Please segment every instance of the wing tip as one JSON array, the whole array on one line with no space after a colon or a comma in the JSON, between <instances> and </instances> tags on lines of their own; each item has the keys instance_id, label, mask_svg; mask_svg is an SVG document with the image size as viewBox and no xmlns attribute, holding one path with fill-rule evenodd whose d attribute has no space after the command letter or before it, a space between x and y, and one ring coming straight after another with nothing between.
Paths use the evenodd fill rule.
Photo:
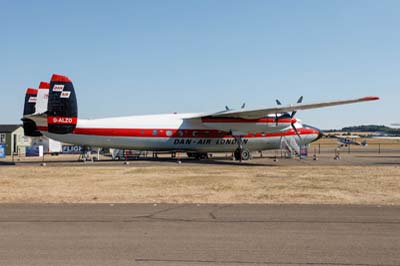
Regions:
<instances>
[{"instance_id":1,"label":"wing tip","mask_svg":"<svg viewBox=\"0 0 400 266\"><path fill-rule=\"evenodd\" d=\"M363 101L371 101L380 100L380 97L376 96L367 96L360 99Z\"/></svg>"}]
</instances>

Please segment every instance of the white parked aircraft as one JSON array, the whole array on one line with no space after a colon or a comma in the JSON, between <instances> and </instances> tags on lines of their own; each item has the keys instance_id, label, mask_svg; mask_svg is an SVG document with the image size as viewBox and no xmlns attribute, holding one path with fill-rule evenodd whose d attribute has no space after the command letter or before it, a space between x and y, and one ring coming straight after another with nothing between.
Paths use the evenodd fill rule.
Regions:
<instances>
[{"instance_id":1,"label":"white parked aircraft","mask_svg":"<svg viewBox=\"0 0 400 266\"><path fill-rule=\"evenodd\" d=\"M379 97L365 97L356 99L308 104L301 104L302 96L296 105L282 106L280 102L277 107L256 109L248 109L232 110L227 108L221 112L149 115L94 119L90 120L78 118L78 109L75 91L71 80L65 76L54 74L51 79L50 84L42 83L38 91L34 89L27 89L23 119L26 135L33 136L42 134L52 139L74 144L87 146L156 151L183 151L193 154L203 154L209 152L234 152L236 159L246 160L251 158L250 151L256 151L281 148L283 142L289 145L295 139L298 144L308 144L321 137L321 132L314 127L302 125L294 116L298 110L304 110L359 102L379 100ZM48 101L45 94L39 90L48 90Z\"/></svg>"}]
</instances>

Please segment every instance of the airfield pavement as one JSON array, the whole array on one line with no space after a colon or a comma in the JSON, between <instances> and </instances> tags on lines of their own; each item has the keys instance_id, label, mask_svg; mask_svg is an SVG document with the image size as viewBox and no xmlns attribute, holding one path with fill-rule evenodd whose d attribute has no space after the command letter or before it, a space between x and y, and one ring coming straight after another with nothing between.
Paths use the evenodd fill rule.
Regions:
<instances>
[{"instance_id":1,"label":"airfield pavement","mask_svg":"<svg viewBox=\"0 0 400 266\"><path fill-rule=\"evenodd\" d=\"M164 155L159 160L145 159L131 161L127 164L107 158L97 162L77 162L78 156L45 156L46 166L40 166L42 160L22 158L13 165L8 165L11 159L0 161L0 265L228 265L400 265L400 144L396 143L371 144L365 148L358 147L342 148L340 160L334 160L334 145L314 144L307 159L282 159L279 153L265 152L264 157L241 163L219 154L212 160L196 161L182 158L181 163ZM314 152L318 155L318 160L311 159Z\"/></svg>"},{"instance_id":2,"label":"airfield pavement","mask_svg":"<svg viewBox=\"0 0 400 266\"><path fill-rule=\"evenodd\" d=\"M14 266L35 265L45 266L56 265L72 266L81 265L107 265L126 266L137 265L141 266L155 265L160 266L279 265L400 265L400 206L308 205L265 205L261 204L243 205L224 204L220 205L183 204L4 204L0 206L0 265Z\"/></svg>"}]
</instances>

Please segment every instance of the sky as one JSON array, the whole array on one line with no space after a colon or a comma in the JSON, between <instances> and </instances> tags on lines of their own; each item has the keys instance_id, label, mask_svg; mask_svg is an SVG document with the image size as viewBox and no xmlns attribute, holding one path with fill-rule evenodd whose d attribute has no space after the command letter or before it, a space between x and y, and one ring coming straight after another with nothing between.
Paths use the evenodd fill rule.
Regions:
<instances>
[{"instance_id":1,"label":"sky","mask_svg":"<svg viewBox=\"0 0 400 266\"><path fill-rule=\"evenodd\" d=\"M78 100L80 118L92 118L177 112L205 112L220 111L227 105L231 108L239 108L245 101L248 108L273 107L277 98L284 104L294 104L300 96L304 96L304 103L354 98L371 95L380 96L380 101L297 112L297 117L305 123L324 129L339 128L346 126L368 124L388 125L399 121L400 77L400 1L353 1L288 0L270 1L207 0L79 1L34 1L0 0L0 124L19 123L22 113L25 90L29 87L37 87L41 80L48 81L53 73L66 75L73 80Z\"/></svg>"}]
</instances>

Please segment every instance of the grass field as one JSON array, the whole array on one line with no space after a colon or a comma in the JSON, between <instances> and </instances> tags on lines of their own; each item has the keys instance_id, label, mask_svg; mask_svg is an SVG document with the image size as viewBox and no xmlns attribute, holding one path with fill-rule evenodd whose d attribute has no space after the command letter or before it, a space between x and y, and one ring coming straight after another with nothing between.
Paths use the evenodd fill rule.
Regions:
<instances>
[{"instance_id":1,"label":"grass field","mask_svg":"<svg viewBox=\"0 0 400 266\"><path fill-rule=\"evenodd\" d=\"M248 163L243 164L222 158L218 160L198 163L191 160L183 160L181 165L172 160L159 161L133 161L128 165L118 162L107 161L94 163L62 162L62 160L76 157L56 157L45 159L52 161L45 167L41 167L39 160L23 160L15 166L0 166L0 203L25 203L29 202L48 203L88 203L92 202L113 203L280 203L364 204L387 205L400 205L400 149L390 145L391 153L378 155L375 151L366 153L362 151L343 154L343 160L333 161L333 146L320 155L318 162L309 158L305 160L289 159L281 159L277 162L273 162L272 158L257 158ZM329 145L324 139L323 145ZM274 153L268 152L269 157Z\"/></svg>"}]
</instances>

